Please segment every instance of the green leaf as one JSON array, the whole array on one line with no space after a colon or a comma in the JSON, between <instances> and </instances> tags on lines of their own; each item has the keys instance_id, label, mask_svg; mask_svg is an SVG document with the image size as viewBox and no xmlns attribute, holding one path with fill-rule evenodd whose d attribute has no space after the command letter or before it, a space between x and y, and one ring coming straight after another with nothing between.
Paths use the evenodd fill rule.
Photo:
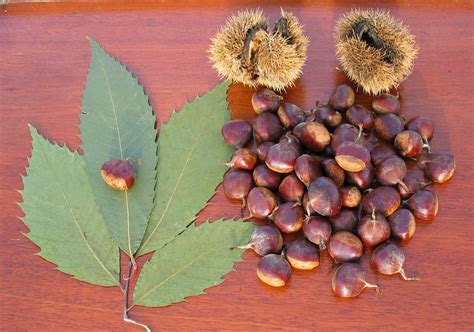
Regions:
<instances>
[{"instance_id":1,"label":"green leaf","mask_svg":"<svg viewBox=\"0 0 474 332\"><path fill-rule=\"evenodd\" d=\"M205 289L219 284L223 282L222 276L233 270L234 262L241 260L241 255L244 250L236 248L247 243L254 228L253 224L249 222L233 221L220 221L212 223L206 223L198 227L191 226L186 231L162 248L156 251L152 259L145 264L137 282L134 293L134 304L146 306L165 306L182 301L189 296L203 294Z\"/></svg>"},{"instance_id":2,"label":"green leaf","mask_svg":"<svg viewBox=\"0 0 474 332\"><path fill-rule=\"evenodd\" d=\"M153 204L155 193L157 154L156 131L154 126L156 120L143 89L127 69L107 53L93 40L89 39L92 49L92 59L84 93L80 128L85 160L91 178L96 199L112 236L122 250L132 257L138 248L143 236ZM128 159L138 161L135 185L129 191L117 191L110 188L103 182L99 172L103 163L111 159Z\"/></svg>"},{"instance_id":3,"label":"green leaf","mask_svg":"<svg viewBox=\"0 0 474 332\"><path fill-rule=\"evenodd\" d=\"M138 253L140 255L157 250L170 241L193 221L198 213L215 192L215 188L221 182L226 169L223 163L228 160L232 153L232 149L227 146L221 137L221 130L223 125L231 119L227 107L226 92L230 82L227 81L218 85L202 97L197 97L192 103L186 104L180 112L174 113L168 123L161 128L158 142L159 148L158 174L157 189L154 206L146 232Z\"/></svg>"},{"instance_id":4,"label":"green leaf","mask_svg":"<svg viewBox=\"0 0 474 332\"><path fill-rule=\"evenodd\" d=\"M23 178L24 188L22 192L23 201L21 207L25 215L22 219L31 231L25 235L33 242L41 248L40 256L56 265L59 270L72 275L79 280L102 286L112 286L119 285L119 250L109 234L105 223L94 200L94 196L88 175L85 170L85 163L77 153L72 153L68 148L52 144L42 137L34 128L30 126L33 150L27 171L27 176Z\"/></svg>"}]
</instances>

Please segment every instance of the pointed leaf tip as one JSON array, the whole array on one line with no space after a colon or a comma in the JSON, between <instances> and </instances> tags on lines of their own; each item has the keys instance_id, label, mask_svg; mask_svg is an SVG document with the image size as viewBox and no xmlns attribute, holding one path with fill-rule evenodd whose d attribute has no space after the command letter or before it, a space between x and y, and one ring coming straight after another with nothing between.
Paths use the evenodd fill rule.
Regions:
<instances>
[{"instance_id":1,"label":"pointed leaf tip","mask_svg":"<svg viewBox=\"0 0 474 332\"><path fill-rule=\"evenodd\" d=\"M86 85L84 92L80 127L83 155L92 182L96 200L106 221L112 236L123 250L132 258L138 248L145 230L152 207L155 193L157 154L156 132L155 125L156 119L143 88L128 70L105 50L94 39L88 38L92 48L92 57ZM135 184L130 190L124 192L114 191L104 185L99 170L104 162L111 159L127 159L140 160L140 165L137 169Z\"/></svg>"},{"instance_id":2,"label":"pointed leaf tip","mask_svg":"<svg viewBox=\"0 0 474 332\"><path fill-rule=\"evenodd\" d=\"M145 235L139 249L138 256L157 250L172 240L193 221L198 213L213 195L227 168L218 161L223 159L228 160L232 153L232 149L226 145L221 136L222 125L231 120L226 95L227 82L222 82L202 96L187 104L180 111L173 114L168 122L160 127L160 135L158 139L158 147L159 153L156 194L153 208ZM202 176L202 170L206 170L206 176Z\"/></svg>"},{"instance_id":3,"label":"pointed leaf tip","mask_svg":"<svg viewBox=\"0 0 474 332\"><path fill-rule=\"evenodd\" d=\"M99 43L94 39L88 36L87 35L87 39L89 43L92 48L96 47L100 47Z\"/></svg>"},{"instance_id":4,"label":"pointed leaf tip","mask_svg":"<svg viewBox=\"0 0 474 332\"><path fill-rule=\"evenodd\" d=\"M30 134L32 137L40 135L37 128L35 127L30 123L28 123L28 128L30 132Z\"/></svg>"}]
</instances>

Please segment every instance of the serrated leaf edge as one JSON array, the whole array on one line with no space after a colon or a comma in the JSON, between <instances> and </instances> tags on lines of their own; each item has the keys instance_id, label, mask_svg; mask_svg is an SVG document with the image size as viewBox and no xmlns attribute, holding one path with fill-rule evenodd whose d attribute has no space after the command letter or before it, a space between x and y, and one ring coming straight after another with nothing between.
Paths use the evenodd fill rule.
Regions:
<instances>
[{"instance_id":1,"label":"serrated leaf edge","mask_svg":"<svg viewBox=\"0 0 474 332\"><path fill-rule=\"evenodd\" d=\"M164 218L172 201L178 187L187 165L190 160L190 156L193 152L199 139L195 139L193 146L187 156L186 161L182 169L177 182L176 183L172 193L169 198L166 207L161 216L160 219L148 237L143 239L137 252L139 256L148 253L141 253L141 248L143 248L153 236ZM180 116L183 109L197 100L204 97L209 91L201 95L197 95L192 102L187 102L182 107L180 112L173 111L168 122L162 125L162 127L166 127L173 116ZM188 225L182 230L184 230L190 226L196 218L200 211L202 211L208 204L210 199L216 194L219 183L214 189L214 191L202 208L196 213L192 219L190 219ZM227 84L225 101L226 103L226 110L229 111L228 106L229 106L228 99L228 90L231 82L227 80L216 85L213 89L215 89L217 86ZM168 242L169 243L183 232L181 232Z\"/></svg>"},{"instance_id":2,"label":"serrated leaf edge","mask_svg":"<svg viewBox=\"0 0 474 332\"><path fill-rule=\"evenodd\" d=\"M78 224L77 219L73 211L70 207L69 201L63 190L62 191L63 197L67 205L68 209L79 232L87 247L93 256L102 268L112 279L116 284L116 285L120 285L120 281L114 277L111 271L110 272L96 254L85 237L80 225ZM57 147L62 150L66 151L73 158L77 154L78 159L82 157L76 152L72 152L65 143L63 147L62 145L52 142L42 135L35 127L28 123L28 125L32 138L32 142L34 138L33 135L37 135L38 137L43 139L52 145ZM28 168L26 168L26 176L22 176L23 187L24 185L24 180L28 175ZM49 161L45 152L41 148L41 152L45 157L45 159ZM31 241L30 236L29 238L29 233L22 233ZM20 220L29 228L27 224L24 223L23 218L25 217L19 217ZM41 256L41 250L34 254ZM59 266L53 262L50 262L56 265L55 269L59 269ZM31 157L28 157L28 164L30 164ZM22 198L24 189L20 191ZM66 274L70 275L74 277L74 275L60 271ZM33 156L33 144L31 150ZM24 203L18 203L20 206ZM61 189L63 187L60 185ZM82 280L86 282L88 281Z\"/></svg>"},{"instance_id":3,"label":"serrated leaf edge","mask_svg":"<svg viewBox=\"0 0 474 332\"><path fill-rule=\"evenodd\" d=\"M155 143L157 142L158 136L156 114L153 109L148 95L143 85L139 81L138 79L128 67L104 48L94 39L88 36L87 39L89 42L93 55L94 47L93 49L94 44L108 56L125 70L133 79L141 89L150 107L151 113L155 118L154 126L155 132ZM123 159L123 152L120 133L120 129L117 120L117 116L115 106L115 104L111 95L111 90L108 76L104 67L101 54L99 54L99 61L107 83L107 88L110 100L113 107L114 115L119 143L120 149L121 159ZM134 254L139 250L140 246L133 252L131 248L130 220L130 216L127 190L125 190L124 195L127 218L127 236L128 252L126 253L132 260L135 264ZM158 144L156 144L156 150L155 154L157 157L157 161L154 169L155 171L155 185L153 191L153 204L156 196L157 178L157 171L159 155L158 154ZM147 219L149 219L152 209L148 213ZM143 237L146 230L145 226L143 235ZM79 120L79 128L81 122ZM90 71L90 66L88 72ZM92 55L91 60L92 62Z\"/></svg>"},{"instance_id":4,"label":"serrated leaf edge","mask_svg":"<svg viewBox=\"0 0 474 332\"><path fill-rule=\"evenodd\" d=\"M164 307L172 305L176 303L187 302L188 298L204 294L206 294L206 290L212 287L214 287L224 282L227 275L237 270L234 267L226 273L220 275L216 281L211 285L209 287L203 288L201 292L184 297L182 300L174 302L164 306L153 306L137 303L141 300L145 298L158 287L164 283L169 280L197 260L204 256L203 254L194 259L190 262L171 275L167 278L163 280L158 284L153 287L142 296L134 301L132 306L155 307ZM208 219L200 225L195 228L197 229L202 225L206 223L231 222L245 222L240 219L224 219L222 218L212 221ZM243 261L242 254L247 250L242 248L235 247L233 248L229 248L229 250L237 250L241 252L239 258L234 261L234 265L239 262ZM190 228L188 227L160 248L161 249L168 245L180 236L185 231ZM145 267L145 265L151 264L151 259L149 259L142 268L142 271ZM213 250L209 250L204 253L206 254Z\"/></svg>"}]
</instances>

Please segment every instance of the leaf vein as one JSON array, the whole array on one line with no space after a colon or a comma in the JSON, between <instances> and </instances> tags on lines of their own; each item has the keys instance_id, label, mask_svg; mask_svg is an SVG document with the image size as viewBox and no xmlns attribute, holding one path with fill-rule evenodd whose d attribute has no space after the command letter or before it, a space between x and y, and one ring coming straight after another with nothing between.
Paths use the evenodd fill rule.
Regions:
<instances>
[{"instance_id":1,"label":"leaf vein","mask_svg":"<svg viewBox=\"0 0 474 332\"><path fill-rule=\"evenodd\" d=\"M215 249L211 249L213 250L208 250L204 252L198 256L192 259L192 260L176 271L169 276L153 287L138 299L133 302L138 303L143 299L147 297L147 296L169 280L171 279L181 272L200 259Z\"/></svg>"},{"instance_id":2,"label":"leaf vein","mask_svg":"<svg viewBox=\"0 0 474 332\"><path fill-rule=\"evenodd\" d=\"M195 149L203 134L204 130L200 130L198 137L194 141L191 149L186 158L184 165L176 182L176 184L163 212L157 224L146 240L143 243L141 247L144 248L145 246L152 237L160 225L164 218L173 200L179 186L188 164ZM211 123L207 121L201 121L204 125L202 129L206 128L206 123ZM207 119L207 117L203 116L202 119Z\"/></svg>"},{"instance_id":3,"label":"leaf vein","mask_svg":"<svg viewBox=\"0 0 474 332\"><path fill-rule=\"evenodd\" d=\"M82 229L77 220L77 218L70 204L69 199L66 194L63 187L55 174L58 173L53 171L52 174L58 186L65 201L72 218L79 232L87 247L92 254L95 259L99 264L114 281L114 282L118 282L118 281L102 262L90 245L86 238ZM40 149L43 156L49 166L48 169L51 170L53 169L53 165L49 159L47 154L43 149L42 145L40 145Z\"/></svg>"},{"instance_id":4,"label":"leaf vein","mask_svg":"<svg viewBox=\"0 0 474 332\"><path fill-rule=\"evenodd\" d=\"M109 79L102 60L102 53L98 58L101 65L101 68L104 75L111 104L114 115L115 120L118 139L119 146L121 157L121 159L124 159L123 153L123 149L121 139L121 137L116 108L112 95ZM127 234L127 242L129 250L129 256L133 258L133 253L131 249L131 245L130 222L130 213L128 199L128 195L125 191L124 196L126 208L126 212Z\"/></svg>"}]
</instances>

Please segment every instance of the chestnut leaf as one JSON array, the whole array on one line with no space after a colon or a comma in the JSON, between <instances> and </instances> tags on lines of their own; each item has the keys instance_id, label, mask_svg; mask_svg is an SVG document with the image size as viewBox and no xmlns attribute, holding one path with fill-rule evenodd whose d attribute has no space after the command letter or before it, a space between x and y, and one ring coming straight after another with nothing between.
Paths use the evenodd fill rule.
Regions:
<instances>
[{"instance_id":1,"label":"chestnut leaf","mask_svg":"<svg viewBox=\"0 0 474 332\"><path fill-rule=\"evenodd\" d=\"M152 209L155 195L157 155L157 148L155 123L156 119L143 88L125 67L102 49L94 40L89 39L92 50L92 57L83 98L80 129L84 157L91 179L96 200L112 236L123 251L132 258L140 244ZM125 191L113 190L104 183L100 174L101 165L111 159L129 159L136 164L136 180L133 187Z\"/></svg>"},{"instance_id":2,"label":"chestnut leaf","mask_svg":"<svg viewBox=\"0 0 474 332\"><path fill-rule=\"evenodd\" d=\"M20 205L25 215L22 220L28 227L30 231L26 235L29 239L41 248L39 255L45 259L57 265L57 269L72 276L78 280L102 286L119 286L119 249L109 234L104 220L100 213L95 201L89 177L86 171L84 162L77 152L71 152L67 147L63 147L50 143L38 133L36 129L30 126L30 130L32 137L32 153L27 170L27 176L23 177L24 188L21 192L23 201Z\"/></svg>"},{"instance_id":3,"label":"chestnut leaf","mask_svg":"<svg viewBox=\"0 0 474 332\"><path fill-rule=\"evenodd\" d=\"M159 156L156 194L155 203L146 232L137 255L139 256L157 250L172 240L180 233L193 221L200 210L204 208L207 202L215 192L216 187L220 183L227 168L222 161L228 161L234 149L227 146L221 136L221 130L224 124L230 120L230 113L227 108L226 92L231 82L227 81L218 85L204 95L185 105L181 111L173 114L168 122L161 127L158 143Z\"/></svg>"},{"instance_id":4,"label":"chestnut leaf","mask_svg":"<svg viewBox=\"0 0 474 332\"><path fill-rule=\"evenodd\" d=\"M223 276L233 270L234 263L240 260L244 249L236 248L247 244L255 226L249 222L226 220L219 220L212 223L207 222L197 227L191 226L167 245L157 250L151 260L146 263L141 272L134 291L134 305L151 306L164 306L183 301L190 296L204 294L205 289L219 284L224 281Z\"/></svg>"}]
</instances>

